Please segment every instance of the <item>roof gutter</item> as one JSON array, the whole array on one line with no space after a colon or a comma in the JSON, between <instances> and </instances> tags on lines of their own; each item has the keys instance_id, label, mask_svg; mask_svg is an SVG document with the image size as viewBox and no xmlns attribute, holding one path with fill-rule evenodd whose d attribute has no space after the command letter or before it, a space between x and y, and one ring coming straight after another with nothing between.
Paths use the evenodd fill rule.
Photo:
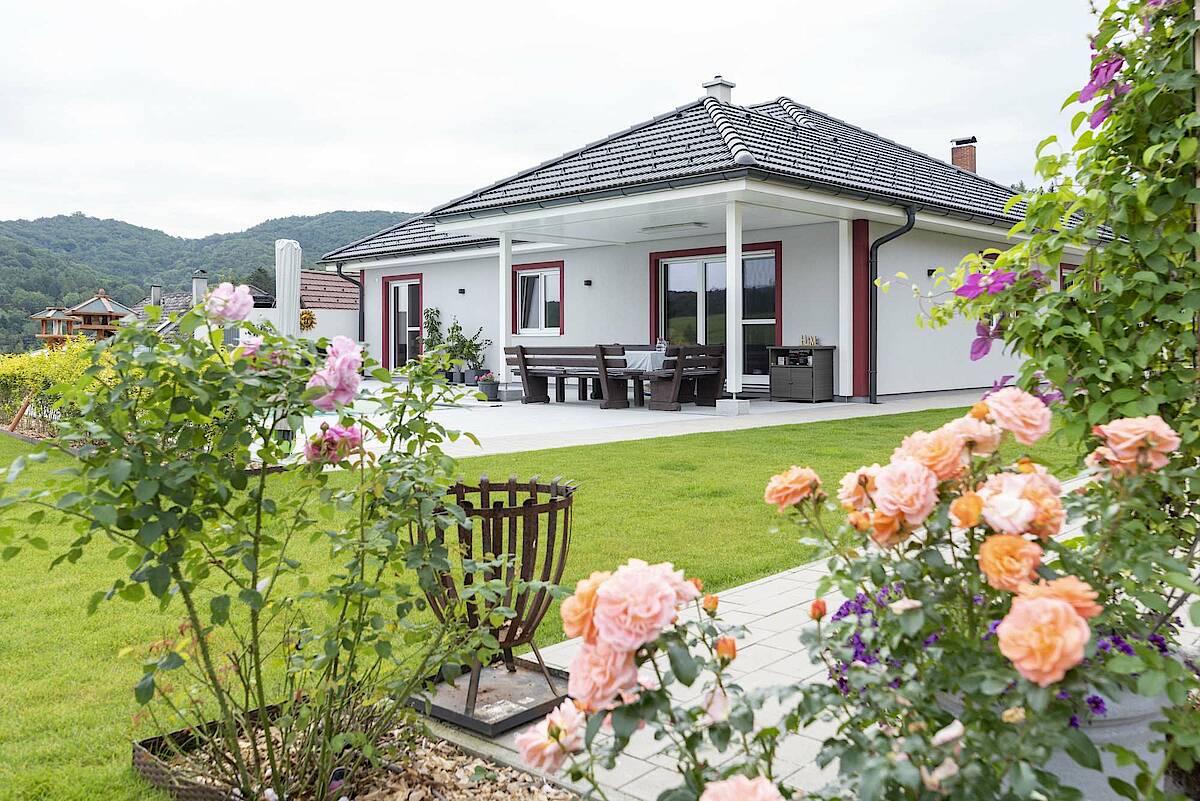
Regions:
<instances>
[{"instance_id":1,"label":"roof gutter","mask_svg":"<svg viewBox=\"0 0 1200 801\"><path fill-rule=\"evenodd\" d=\"M878 367L878 320L879 290L877 285L878 277L878 253L881 246L899 238L913 229L916 218L916 208L910 205L905 207L906 221L903 225L881 236L870 244L869 253L869 318L870 334L869 357L869 403L878 404L877 389Z\"/></svg>"},{"instance_id":2,"label":"roof gutter","mask_svg":"<svg viewBox=\"0 0 1200 801\"><path fill-rule=\"evenodd\" d=\"M360 280L356 280L350 277L343 272L343 263L339 262L336 266L336 273L343 280L354 285L358 288L358 323L357 340L361 343L365 341L365 298L364 285L362 279L363 275L360 271Z\"/></svg>"}]
</instances>

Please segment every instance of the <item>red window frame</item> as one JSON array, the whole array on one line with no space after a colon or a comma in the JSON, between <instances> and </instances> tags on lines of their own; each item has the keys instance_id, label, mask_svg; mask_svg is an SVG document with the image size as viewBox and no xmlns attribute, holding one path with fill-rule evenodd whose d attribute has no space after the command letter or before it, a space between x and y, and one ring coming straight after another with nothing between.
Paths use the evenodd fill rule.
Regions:
<instances>
[{"instance_id":1,"label":"red window frame","mask_svg":"<svg viewBox=\"0 0 1200 801\"><path fill-rule=\"evenodd\" d=\"M420 308L418 314L418 323L420 343L418 353L423 352L423 314L424 310L423 297L423 273L412 273L383 276L381 280L382 284L382 356L380 360L384 369L391 369L390 330L389 318L390 314L390 294L391 284L402 282L416 282L418 289L418 300Z\"/></svg>"},{"instance_id":2,"label":"red window frame","mask_svg":"<svg viewBox=\"0 0 1200 801\"><path fill-rule=\"evenodd\" d=\"M519 327L518 312L518 278L520 272L557 270L559 279L559 337L565 333L565 263L561 260L513 265L512 271L511 290L511 333L515 335L521 335Z\"/></svg>"}]
</instances>

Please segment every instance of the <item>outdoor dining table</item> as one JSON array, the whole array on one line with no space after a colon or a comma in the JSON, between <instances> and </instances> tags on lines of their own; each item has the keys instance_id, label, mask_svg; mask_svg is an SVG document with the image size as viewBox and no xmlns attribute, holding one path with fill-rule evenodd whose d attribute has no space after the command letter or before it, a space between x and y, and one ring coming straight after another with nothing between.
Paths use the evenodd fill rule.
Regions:
<instances>
[{"instance_id":1,"label":"outdoor dining table","mask_svg":"<svg viewBox=\"0 0 1200 801\"><path fill-rule=\"evenodd\" d=\"M624 355L627 370L649 371L662 370L666 359L666 351L652 350L627 350Z\"/></svg>"}]
</instances>

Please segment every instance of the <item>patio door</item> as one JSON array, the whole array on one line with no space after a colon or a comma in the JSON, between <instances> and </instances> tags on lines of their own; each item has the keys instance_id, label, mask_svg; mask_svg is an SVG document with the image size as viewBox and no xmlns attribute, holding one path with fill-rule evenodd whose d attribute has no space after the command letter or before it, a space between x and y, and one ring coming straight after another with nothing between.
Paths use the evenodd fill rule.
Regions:
<instances>
[{"instance_id":1,"label":"patio door","mask_svg":"<svg viewBox=\"0 0 1200 801\"><path fill-rule=\"evenodd\" d=\"M421 293L419 281L414 280L390 281L388 288L390 363L391 368L399 367L416 358L420 352L421 324Z\"/></svg>"},{"instance_id":2,"label":"patio door","mask_svg":"<svg viewBox=\"0 0 1200 801\"><path fill-rule=\"evenodd\" d=\"M724 344L726 340L726 280L724 255L666 260L661 263L661 335L673 344ZM776 299L776 258L773 252L744 254L742 259L743 279L743 384L766 385L769 373L767 347L774 344L777 320Z\"/></svg>"}]
</instances>

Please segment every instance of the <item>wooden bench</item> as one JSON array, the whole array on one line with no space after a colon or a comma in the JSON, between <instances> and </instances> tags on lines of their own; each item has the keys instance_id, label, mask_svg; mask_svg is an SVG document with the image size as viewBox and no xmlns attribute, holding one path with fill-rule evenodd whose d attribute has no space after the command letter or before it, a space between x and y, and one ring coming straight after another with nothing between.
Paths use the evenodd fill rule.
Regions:
<instances>
[{"instance_id":1,"label":"wooden bench","mask_svg":"<svg viewBox=\"0 0 1200 801\"><path fill-rule=\"evenodd\" d=\"M565 402L565 385L568 378L577 382L579 400L588 400L588 380L593 382L592 399L602 399L602 408L622 408L618 405L609 405L608 389L602 371L611 360L614 367L623 367L623 349L618 346L546 347L530 347L519 345L505 348L506 364L518 368L523 388L522 403L549 403L549 380L555 381L555 401Z\"/></svg>"},{"instance_id":2,"label":"wooden bench","mask_svg":"<svg viewBox=\"0 0 1200 801\"><path fill-rule=\"evenodd\" d=\"M644 372L641 377L650 384L651 395L648 406L651 410L678 411L681 407L681 401L686 402L693 400L690 384L694 384L694 402L700 406L714 406L723 389L725 376L725 347L721 345L696 345L692 346L669 346L666 353L667 358L662 370Z\"/></svg>"}]
</instances>

